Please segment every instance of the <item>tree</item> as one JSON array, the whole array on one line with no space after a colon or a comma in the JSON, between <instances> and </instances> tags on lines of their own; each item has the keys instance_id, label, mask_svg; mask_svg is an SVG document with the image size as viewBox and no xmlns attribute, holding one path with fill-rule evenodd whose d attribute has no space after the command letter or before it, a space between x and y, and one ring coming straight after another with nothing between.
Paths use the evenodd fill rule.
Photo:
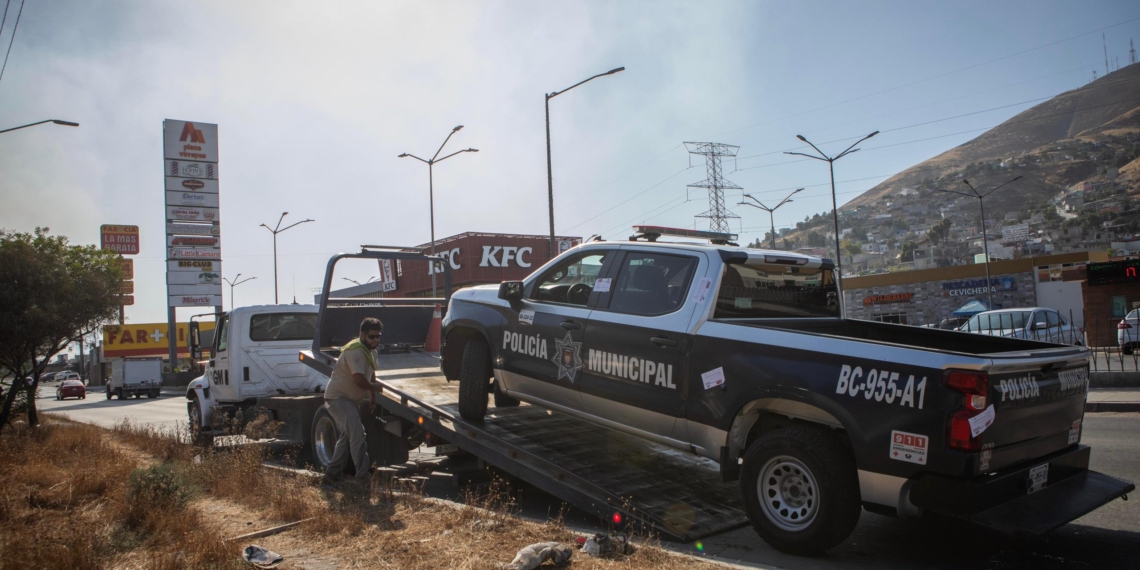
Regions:
<instances>
[{"instance_id":1,"label":"tree","mask_svg":"<svg viewBox=\"0 0 1140 570\"><path fill-rule=\"evenodd\" d=\"M917 244L911 240L903 244L899 258L900 262L914 261L914 253L917 248Z\"/></svg>"},{"instance_id":2,"label":"tree","mask_svg":"<svg viewBox=\"0 0 1140 570\"><path fill-rule=\"evenodd\" d=\"M844 251L848 253L852 257L862 252L861 246L857 243L851 240L844 240L842 244Z\"/></svg>"},{"instance_id":3,"label":"tree","mask_svg":"<svg viewBox=\"0 0 1140 570\"><path fill-rule=\"evenodd\" d=\"M821 247L825 245L825 240L822 235L815 231L809 231L807 238L808 245L811 247Z\"/></svg>"},{"instance_id":4,"label":"tree","mask_svg":"<svg viewBox=\"0 0 1140 570\"><path fill-rule=\"evenodd\" d=\"M0 231L0 323L0 365L14 373L13 388L5 396L0 414L0 429L7 425L17 391L27 391L29 398L28 423L33 426L38 423L33 397L41 375L52 357L63 350L84 331L89 331L117 317L119 306L118 292L121 281L121 267L118 254L91 246L70 246L66 237L49 235L49 228L36 228L34 234ZM28 375L34 380L30 386L18 381Z\"/></svg>"},{"instance_id":5,"label":"tree","mask_svg":"<svg viewBox=\"0 0 1140 570\"><path fill-rule=\"evenodd\" d=\"M933 225L928 233L928 235L933 245L937 246L942 241L949 237L950 229L953 222L948 218L943 218L940 221Z\"/></svg>"}]
</instances>

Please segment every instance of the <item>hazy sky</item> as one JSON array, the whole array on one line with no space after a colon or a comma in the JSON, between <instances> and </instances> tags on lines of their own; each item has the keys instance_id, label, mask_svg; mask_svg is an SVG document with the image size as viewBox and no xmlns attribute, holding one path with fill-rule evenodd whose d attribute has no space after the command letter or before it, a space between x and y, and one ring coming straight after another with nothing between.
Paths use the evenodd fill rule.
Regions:
<instances>
[{"instance_id":1,"label":"hazy sky","mask_svg":"<svg viewBox=\"0 0 1140 570\"><path fill-rule=\"evenodd\" d=\"M682 141L709 141L740 145L739 159L725 162L726 177L762 200L777 202L793 188L808 188L775 214L778 227L830 209L826 164L780 154L798 147L797 132L835 153L874 129L883 131L857 154L836 163L840 204L901 170L968 140L1032 105L1104 74L1103 28L1111 67L1128 64L1129 38L1140 40L1140 5L1133 1L779 2L212 2L27 0L0 88L0 129L51 118L80 122L79 129L48 124L0 135L0 228L25 231L44 225L78 243L97 243L100 224L140 225L144 250L136 258L136 304L126 310L129 322L165 321L164 247L161 131L163 118L219 123L223 274L259 277L237 288L239 305L273 302L272 241L260 223L316 219L279 236L281 298L311 299L329 256L367 243L418 244L429 240L427 167L399 153L429 157L455 125L465 125L443 152L476 147L435 167L436 237L471 231L544 234L548 232L543 94L622 65L627 71L594 81L550 101L557 233L626 238L633 223L694 227L694 215L708 209L706 194L685 187L706 177L703 158L686 155ZM739 205L739 192L728 194L746 242L768 230L768 213ZM20 0L11 0L0 48L6 50ZM198 311L181 309L180 321Z\"/></svg>"}]
</instances>

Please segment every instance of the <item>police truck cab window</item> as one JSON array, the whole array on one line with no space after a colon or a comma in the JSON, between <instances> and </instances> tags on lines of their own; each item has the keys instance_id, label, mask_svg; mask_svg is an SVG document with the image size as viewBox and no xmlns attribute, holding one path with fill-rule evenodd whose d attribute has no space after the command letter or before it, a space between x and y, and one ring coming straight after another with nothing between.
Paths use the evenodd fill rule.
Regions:
<instances>
[{"instance_id":1,"label":"police truck cab window","mask_svg":"<svg viewBox=\"0 0 1140 570\"><path fill-rule=\"evenodd\" d=\"M594 253L575 256L564 261L549 270L540 278L532 296L533 300L582 305L587 303L605 259L605 254Z\"/></svg>"},{"instance_id":2,"label":"police truck cab window","mask_svg":"<svg viewBox=\"0 0 1140 570\"><path fill-rule=\"evenodd\" d=\"M317 314L311 313L272 313L252 315L250 320L249 335L251 341L259 342L264 341L279 341L312 340L315 334L317 319Z\"/></svg>"},{"instance_id":3,"label":"police truck cab window","mask_svg":"<svg viewBox=\"0 0 1140 570\"><path fill-rule=\"evenodd\" d=\"M838 298L832 270L828 268L813 268L786 265L746 263L726 265L718 296L714 318L800 318L839 317Z\"/></svg>"},{"instance_id":4,"label":"police truck cab window","mask_svg":"<svg viewBox=\"0 0 1140 570\"><path fill-rule=\"evenodd\" d=\"M618 312L641 315L661 315L675 311L683 304L696 263L695 257L635 252L626 256L616 280L609 309Z\"/></svg>"}]
</instances>

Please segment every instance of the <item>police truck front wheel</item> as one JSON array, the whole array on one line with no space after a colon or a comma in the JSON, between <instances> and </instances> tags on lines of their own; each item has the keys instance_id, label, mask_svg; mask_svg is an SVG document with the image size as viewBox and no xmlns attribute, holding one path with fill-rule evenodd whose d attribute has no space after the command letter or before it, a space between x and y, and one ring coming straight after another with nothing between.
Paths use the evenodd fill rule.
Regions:
<instances>
[{"instance_id":1,"label":"police truck front wheel","mask_svg":"<svg viewBox=\"0 0 1140 570\"><path fill-rule=\"evenodd\" d=\"M745 456L740 480L746 512L756 532L769 544L781 551L801 555L819 554L844 541L856 527L861 511L861 501L854 457L847 443L839 435L821 430L798 428L786 428L764 434L751 445Z\"/></svg>"},{"instance_id":2,"label":"police truck front wheel","mask_svg":"<svg viewBox=\"0 0 1140 570\"><path fill-rule=\"evenodd\" d=\"M488 402L488 388L491 375L488 347L482 339L472 339L465 344L461 363L458 408L461 416L468 421L482 421L487 412Z\"/></svg>"}]
</instances>

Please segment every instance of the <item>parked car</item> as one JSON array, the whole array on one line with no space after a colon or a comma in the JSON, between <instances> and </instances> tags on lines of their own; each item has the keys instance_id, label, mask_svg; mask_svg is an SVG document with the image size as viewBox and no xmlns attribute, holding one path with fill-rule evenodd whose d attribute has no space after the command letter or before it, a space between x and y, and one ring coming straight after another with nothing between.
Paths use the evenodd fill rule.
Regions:
<instances>
[{"instance_id":1,"label":"parked car","mask_svg":"<svg viewBox=\"0 0 1140 570\"><path fill-rule=\"evenodd\" d=\"M69 379L63 381L56 391L56 399L61 400L72 397L80 399L85 399L86 395L85 387L81 381L77 379Z\"/></svg>"},{"instance_id":2,"label":"parked car","mask_svg":"<svg viewBox=\"0 0 1140 570\"><path fill-rule=\"evenodd\" d=\"M1126 315L1122 321L1117 325L1118 333L1118 345L1124 355L1131 355L1140 344L1140 309L1134 309Z\"/></svg>"},{"instance_id":3,"label":"parked car","mask_svg":"<svg viewBox=\"0 0 1140 570\"><path fill-rule=\"evenodd\" d=\"M958 328L969 320L969 317L962 317L952 316L941 320L937 327L938 328L944 330L953 330Z\"/></svg>"},{"instance_id":4,"label":"parked car","mask_svg":"<svg viewBox=\"0 0 1140 570\"><path fill-rule=\"evenodd\" d=\"M972 317L958 328L959 331L1061 344L1084 345L1083 334L1069 322L1057 310L1046 308L1030 308L1002 309L982 312Z\"/></svg>"}]
</instances>

